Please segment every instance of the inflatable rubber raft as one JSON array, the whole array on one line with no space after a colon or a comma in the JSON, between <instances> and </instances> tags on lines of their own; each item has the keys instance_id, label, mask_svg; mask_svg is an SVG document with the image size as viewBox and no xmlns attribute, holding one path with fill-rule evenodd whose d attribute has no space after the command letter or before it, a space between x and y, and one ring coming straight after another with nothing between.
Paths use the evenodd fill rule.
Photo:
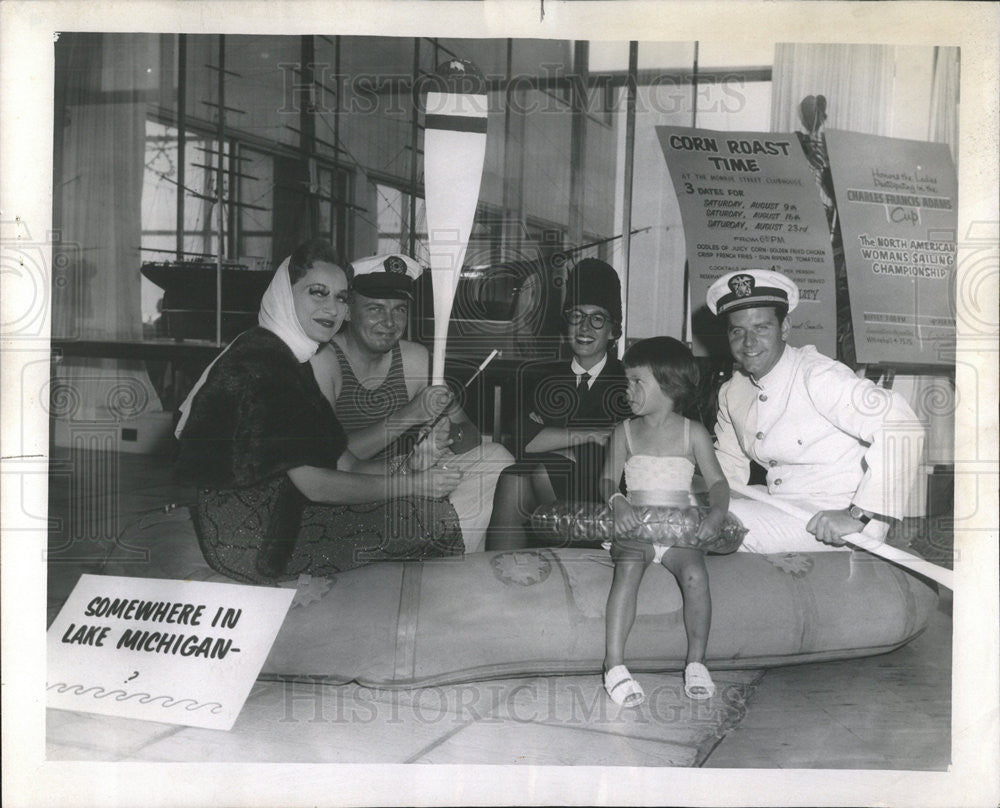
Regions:
<instances>
[{"instance_id":1,"label":"inflatable rubber raft","mask_svg":"<svg viewBox=\"0 0 1000 808\"><path fill-rule=\"evenodd\" d=\"M613 570L607 552L570 547L524 551L490 552L434 561L377 563L326 579L303 579L261 674L268 677L318 677L333 682L355 681L369 686L405 688L503 677L600 672L604 649L604 608ZM713 618L707 658L710 669L749 668L866 656L891 651L917 636L925 627L937 601L936 589L923 579L864 552L762 554L744 553L707 557L713 602ZM103 571L113 575L226 581L203 560L188 517L179 510L124 541ZM686 646L679 589L666 569L649 569L640 587L636 622L627 643L628 664L633 671L682 670Z\"/></svg>"}]
</instances>

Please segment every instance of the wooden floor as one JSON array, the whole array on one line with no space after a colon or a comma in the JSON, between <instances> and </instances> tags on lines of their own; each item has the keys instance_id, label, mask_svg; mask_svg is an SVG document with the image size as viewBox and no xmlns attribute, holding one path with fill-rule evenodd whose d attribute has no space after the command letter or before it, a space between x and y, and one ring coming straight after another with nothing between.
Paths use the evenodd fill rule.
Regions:
<instances>
[{"instance_id":1,"label":"wooden floor","mask_svg":"<svg viewBox=\"0 0 1000 808\"><path fill-rule=\"evenodd\" d=\"M682 703L680 676L667 674L642 676L650 701L637 711L617 708L606 699L597 676L529 678L402 691L373 690L355 685L334 686L305 682L258 682L232 730L225 732L51 710L47 711L48 760L179 762L386 763L448 763L516 765L699 766L735 720L760 673L724 672L716 680L727 696L703 703Z\"/></svg>"},{"instance_id":2,"label":"wooden floor","mask_svg":"<svg viewBox=\"0 0 1000 808\"><path fill-rule=\"evenodd\" d=\"M858 660L768 669L751 698L746 715L708 757L705 766L728 768L817 768L943 770L950 764L951 683L951 656L952 640L951 595L946 589L926 631L913 642L889 654Z\"/></svg>"},{"instance_id":3,"label":"wooden floor","mask_svg":"<svg viewBox=\"0 0 1000 808\"><path fill-rule=\"evenodd\" d=\"M642 675L649 701L640 710L620 710L606 701L597 676L536 677L406 691L378 691L353 685L331 686L310 682L258 681L233 730L227 733L54 710L48 710L47 757L54 760L147 761L395 762L590 765L944 770L950 763L951 671L951 598L946 591L926 631L910 644L890 654L858 660L752 671L718 672L719 695L709 702L693 703L682 696L678 674ZM191 494L170 481L169 464L162 458L95 452L85 457L53 456L50 493L51 534L48 601L51 620L82 571L96 572L114 538L74 540L73 535L110 536Z\"/></svg>"}]
</instances>

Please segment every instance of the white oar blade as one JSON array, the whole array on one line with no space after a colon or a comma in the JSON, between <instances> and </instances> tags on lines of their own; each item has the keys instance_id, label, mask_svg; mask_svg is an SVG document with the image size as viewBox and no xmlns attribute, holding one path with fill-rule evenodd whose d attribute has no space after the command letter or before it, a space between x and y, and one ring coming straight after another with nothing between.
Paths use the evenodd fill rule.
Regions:
<instances>
[{"instance_id":1,"label":"white oar blade","mask_svg":"<svg viewBox=\"0 0 1000 808\"><path fill-rule=\"evenodd\" d=\"M954 575L953 571L867 535L859 533L844 536L843 540L850 544L933 580L953 590L954 586ZM813 514L798 506L769 495L750 486L734 484L730 484L731 491L735 494L769 505L807 523Z\"/></svg>"},{"instance_id":2,"label":"white oar blade","mask_svg":"<svg viewBox=\"0 0 1000 808\"><path fill-rule=\"evenodd\" d=\"M446 341L452 307L474 220L485 159L488 101L482 76L470 62L451 60L438 68L439 88L428 93L425 107L424 178L429 259L433 280L434 322L434 360L432 370L432 384L443 384Z\"/></svg>"}]
</instances>

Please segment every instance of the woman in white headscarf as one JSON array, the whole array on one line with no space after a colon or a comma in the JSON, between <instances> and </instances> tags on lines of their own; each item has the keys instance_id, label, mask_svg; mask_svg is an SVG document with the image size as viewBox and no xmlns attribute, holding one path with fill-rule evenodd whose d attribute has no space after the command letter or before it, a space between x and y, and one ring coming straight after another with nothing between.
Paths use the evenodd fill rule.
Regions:
<instances>
[{"instance_id":1,"label":"woman in white headscarf","mask_svg":"<svg viewBox=\"0 0 1000 808\"><path fill-rule=\"evenodd\" d=\"M317 386L308 359L339 330L346 312L349 279L328 243L315 239L298 247L278 268L263 298L258 326L239 335L205 372L180 409L178 475L200 489L193 519L203 553L213 568L237 580L266 583L293 578L300 574L327 575L377 560L396 560L462 553L463 546L456 513L445 498L461 479L457 472L434 468L437 441L427 439L408 462L360 461L346 450L346 436L331 407Z\"/></svg>"}]
</instances>

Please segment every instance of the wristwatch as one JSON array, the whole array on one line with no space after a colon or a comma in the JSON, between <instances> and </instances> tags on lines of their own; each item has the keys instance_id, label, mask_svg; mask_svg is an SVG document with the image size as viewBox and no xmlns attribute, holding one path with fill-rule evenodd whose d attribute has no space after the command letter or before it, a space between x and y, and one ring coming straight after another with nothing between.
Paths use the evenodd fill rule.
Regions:
<instances>
[{"instance_id":1,"label":"wristwatch","mask_svg":"<svg viewBox=\"0 0 1000 808\"><path fill-rule=\"evenodd\" d=\"M862 526L867 525L871 518L871 517L868 513L852 503L851 503L848 509L849 514L852 518L861 522Z\"/></svg>"}]
</instances>

